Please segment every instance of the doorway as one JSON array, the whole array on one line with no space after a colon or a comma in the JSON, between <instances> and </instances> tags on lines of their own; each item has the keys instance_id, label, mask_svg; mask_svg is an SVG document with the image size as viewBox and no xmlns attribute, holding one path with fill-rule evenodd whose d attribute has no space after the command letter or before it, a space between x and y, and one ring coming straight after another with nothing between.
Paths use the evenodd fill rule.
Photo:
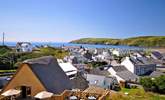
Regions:
<instances>
[{"instance_id":1,"label":"doorway","mask_svg":"<svg viewBox=\"0 0 165 100\"><path fill-rule=\"evenodd\" d=\"M27 96L31 96L31 87L25 86L21 86L21 92L22 90L21 94L22 98L27 98Z\"/></svg>"}]
</instances>

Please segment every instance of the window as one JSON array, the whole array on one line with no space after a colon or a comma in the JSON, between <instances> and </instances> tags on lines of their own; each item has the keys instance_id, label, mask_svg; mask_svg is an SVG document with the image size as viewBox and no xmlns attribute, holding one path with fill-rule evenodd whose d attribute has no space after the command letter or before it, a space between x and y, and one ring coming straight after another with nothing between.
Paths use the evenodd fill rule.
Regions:
<instances>
[{"instance_id":1,"label":"window","mask_svg":"<svg viewBox=\"0 0 165 100\"><path fill-rule=\"evenodd\" d=\"M97 84L98 82L98 80L95 80L94 84Z\"/></svg>"}]
</instances>

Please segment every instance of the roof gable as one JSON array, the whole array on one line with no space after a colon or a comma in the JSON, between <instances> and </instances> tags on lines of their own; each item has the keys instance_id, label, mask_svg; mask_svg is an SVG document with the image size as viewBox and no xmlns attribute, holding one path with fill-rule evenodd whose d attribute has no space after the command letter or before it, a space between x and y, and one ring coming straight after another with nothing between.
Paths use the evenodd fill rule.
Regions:
<instances>
[{"instance_id":1,"label":"roof gable","mask_svg":"<svg viewBox=\"0 0 165 100\"><path fill-rule=\"evenodd\" d=\"M71 85L70 79L67 77L65 73L58 64L57 60L54 57L50 56L45 56L47 57L43 57L39 58L26 61L27 65L28 63L30 67L34 73L42 83L46 89L47 91L57 94L63 93L62 92L67 89L71 89L72 86Z\"/></svg>"},{"instance_id":2,"label":"roof gable","mask_svg":"<svg viewBox=\"0 0 165 100\"><path fill-rule=\"evenodd\" d=\"M128 71L124 71L118 72L115 74L121 77L121 78L127 81L136 81L138 78L138 76L127 70Z\"/></svg>"},{"instance_id":3,"label":"roof gable","mask_svg":"<svg viewBox=\"0 0 165 100\"><path fill-rule=\"evenodd\" d=\"M121 65L117 66L112 66L112 68L113 68L115 72L119 72L128 70L125 66Z\"/></svg>"},{"instance_id":4,"label":"roof gable","mask_svg":"<svg viewBox=\"0 0 165 100\"><path fill-rule=\"evenodd\" d=\"M29 86L33 88L31 88L32 90L32 95L34 95L39 92L45 90L45 88L40 81L35 75L32 71L27 64L22 64L19 69L18 69L16 73L5 87L4 87L2 92L7 90L16 88L22 86Z\"/></svg>"},{"instance_id":5,"label":"roof gable","mask_svg":"<svg viewBox=\"0 0 165 100\"><path fill-rule=\"evenodd\" d=\"M88 74L87 74L86 78L87 76L87 81L89 81L89 84L93 85L97 85L102 86L104 82L105 78L105 76L98 75Z\"/></svg>"}]
</instances>

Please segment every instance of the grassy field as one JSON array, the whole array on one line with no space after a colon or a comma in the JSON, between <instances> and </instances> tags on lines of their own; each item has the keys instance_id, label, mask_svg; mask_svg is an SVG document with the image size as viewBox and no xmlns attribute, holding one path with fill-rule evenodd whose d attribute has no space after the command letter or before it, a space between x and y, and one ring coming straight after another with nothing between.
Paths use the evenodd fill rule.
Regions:
<instances>
[{"instance_id":1,"label":"grassy field","mask_svg":"<svg viewBox=\"0 0 165 100\"><path fill-rule=\"evenodd\" d=\"M162 95L150 92L146 92L142 89L130 89L122 88L120 92L118 93L112 93L110 97L110 100L165 100L165 95ZM129 94L124 94L127 93Z\"/></svg>"},{"instance_id":2,"label":"grassy field","mask_svg":"<svg viewBox=\"0 0 165 100\"><path fill-rule=\"evenodd\" d=\"M84 38L72 41L70 42L75 43L81 43L96 44L104 44L119 45L124 45L135 46L150 47L165 47L165 36L143 36L139 37L136 37L124 39L120 39L104 38Z\"/></svg>"}]
</instances>

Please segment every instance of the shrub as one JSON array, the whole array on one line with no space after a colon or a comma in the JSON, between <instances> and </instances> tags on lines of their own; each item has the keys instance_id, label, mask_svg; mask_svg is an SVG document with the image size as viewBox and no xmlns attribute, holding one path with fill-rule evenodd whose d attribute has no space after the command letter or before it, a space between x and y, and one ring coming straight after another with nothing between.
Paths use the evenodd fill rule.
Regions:
<instances>
[{"instance_id":1,"label":"shrub","mask_svg":"<svg viewBox=\"0 0 165 100\"><path fill-rule=\"evenodd\" d=\"M165 92L165 76L163 75L158 77L152 78L148 77L142 78L140 79L140 83L144 88L146 91L150 91L164 94Z\"/></svg>"}]
</instances>

